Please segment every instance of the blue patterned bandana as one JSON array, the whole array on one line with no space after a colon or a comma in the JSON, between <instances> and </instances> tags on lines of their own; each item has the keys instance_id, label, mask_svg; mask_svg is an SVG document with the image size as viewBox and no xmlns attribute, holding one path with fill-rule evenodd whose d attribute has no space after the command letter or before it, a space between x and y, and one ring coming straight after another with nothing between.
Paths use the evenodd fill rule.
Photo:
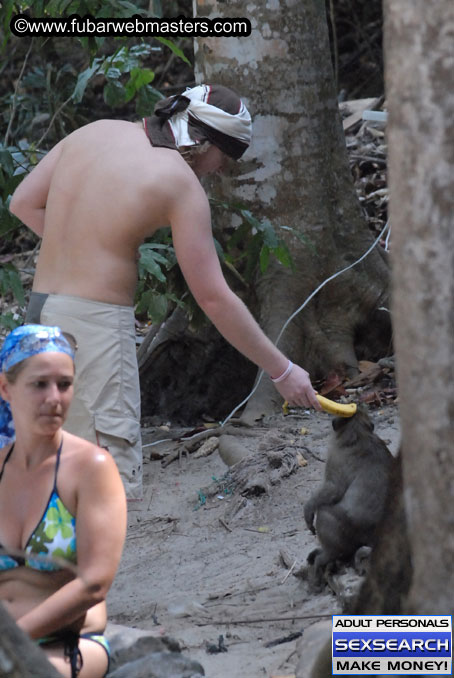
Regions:
<instances>
[{"instance_id":1,"label":"blue patterned bandana","mask_svg":"<svg viewBox=\"0 0 454 678\"><path fill-rule=\"evenodd\" d=\"M60 328L29 324L16 328L6 338L0 352L0 372L6 372L16 364L36 354L48 352L66 353L74 360L76 345L72 345L73 338L65 337ZM15 431L10 407L8 403L0 397L0 449L15 440Z\"/></svg>"}]
</instances>

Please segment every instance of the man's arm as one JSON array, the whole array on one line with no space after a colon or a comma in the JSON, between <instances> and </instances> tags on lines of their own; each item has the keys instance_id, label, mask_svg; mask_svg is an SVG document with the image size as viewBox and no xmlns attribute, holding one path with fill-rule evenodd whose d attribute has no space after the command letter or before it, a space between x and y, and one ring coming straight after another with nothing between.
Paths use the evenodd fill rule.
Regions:
<instances>
[{"instance_id":1,"label":"man's arm","mask_svg":"<svg viewBox=\"0 0 454 678\"><path fill-rule=\"evenodd\" d=\"M63 142L59 142L38 164L23 180L19 185L12 196L9 208L10 212L16 216L27 226L35 232L38 236L42 237L44 231L45 211L51 180L56 166L60 157Z\"/></svg>"},{"instance_id":2,"label":"man's arm","mask_svg":"<svg viewBox=\"0 0 454 678\"><path fill-rule=\"evenodd\" d=\"M245 305L226 283L215 248L211 228L211 218L208 200L199 183L189 182L190 186L181 186L178 195L173 202L170 217L174 247L179 264L188 285L197 302L219 331L232 345L271 376L276 379L286 371L289 361L263 332ZM306 407L311 406L318 410L321 410L307 372L295 364L287 377L276 384L276 388L289 403Z\"/></svg>"}]
</instances>

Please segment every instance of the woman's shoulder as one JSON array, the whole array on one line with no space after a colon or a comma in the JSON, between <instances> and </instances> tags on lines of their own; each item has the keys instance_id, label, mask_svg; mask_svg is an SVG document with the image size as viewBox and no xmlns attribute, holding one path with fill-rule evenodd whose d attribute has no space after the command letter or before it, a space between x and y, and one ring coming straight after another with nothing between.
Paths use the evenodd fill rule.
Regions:
<instances>
[{"instance_id":1,"label":"woman's shoulder","mask_svg":"<svg viewBox=\"0 0 454 678\"><path fill-rule=\"evenodd\" d=\"M61 472L59 472L59 484L77 495L83 490L92 491L106 486L110 488L122 487L119 471L113 458L109 451L70 433L64 432L61 462Z\"/></svg>"},{"instance_id":2,"label":"woman's shoulder","mask_svg":"<svg viewBox=\"0 0 454 678\"><path fill-rule=\"evenodd\" d=\"M62 452L66 459L68 466L75 466L79 468L89 469L93 471L99 467L103 467L116 466L112 456L108 450L93 443L68 432L64 432Z\"/></svg>"}]
</instances>

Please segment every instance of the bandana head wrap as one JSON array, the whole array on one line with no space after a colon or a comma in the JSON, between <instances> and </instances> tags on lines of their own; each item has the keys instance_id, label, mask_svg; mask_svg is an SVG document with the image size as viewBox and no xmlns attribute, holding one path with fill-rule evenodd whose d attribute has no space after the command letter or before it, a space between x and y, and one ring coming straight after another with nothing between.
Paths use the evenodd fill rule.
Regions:
<instances>
[{"instance_id":1,"label":"bandana head wrap","mask_svg":"<svg viewBox=\"0 0 454 678\"><path fill-rule=\"evenodd\" d=\"M159 102L155 108L154 115L144 119L144 126L152 145L170 148L176 150L180 147L197 145L207 141L215 145L224 153L235 159L240 158L250 144L252 127L250 114L241 99L229 88L218 85L200 85L186 91L182 94L170 97Z\"/></svg>"},{"instance_id":2,"label":"bandana head wrap","mask_svg":"<svg viewBox=\"0 0 454 678\"><path fill-rule=\"evenodd\" d=\"M47 352L65 353L74 359L75 348L58 327L50 327L30 324L15 328L6 338L0 352L0 372L6 372L16 364L36 354ZM15 440L15 434L10 405L0 397L0 448Z\"/></svg>"}]
</instances>

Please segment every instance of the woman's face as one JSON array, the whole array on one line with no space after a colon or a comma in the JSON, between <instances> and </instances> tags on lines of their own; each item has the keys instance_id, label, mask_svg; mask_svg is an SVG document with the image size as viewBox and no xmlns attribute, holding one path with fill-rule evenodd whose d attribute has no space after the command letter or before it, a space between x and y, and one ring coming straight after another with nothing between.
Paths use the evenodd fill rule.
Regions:
<instances>
[{"instance_id":1,"label":"woman's face","mask_svg":"<svg viewBox=\"0 0 454 678\"><path fill-rule=\"evenodd\" d=\"M14 383L9 383L4 375L1 375L0 388L0 393L5 400L9 401L17 433L24 427L26 431L44 435L53 435L63 424L73 395L74 365L71 357L63 353L55 353L48 352L35 355L26 360Z\"/></svg>"}]
</instances>

